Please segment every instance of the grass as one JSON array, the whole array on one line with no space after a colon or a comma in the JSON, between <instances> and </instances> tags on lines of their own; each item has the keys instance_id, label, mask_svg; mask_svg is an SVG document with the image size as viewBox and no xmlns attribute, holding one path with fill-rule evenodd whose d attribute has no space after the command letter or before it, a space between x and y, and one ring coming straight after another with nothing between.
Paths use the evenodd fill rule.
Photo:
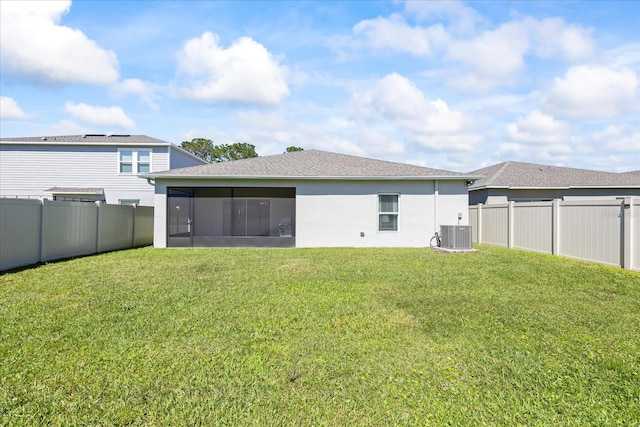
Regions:
<instances>
[{"instance_id":1,"label":"grass","mask_svg":"<svg viewBox=\"0 0 640 427\"><path fill-rule=\"evenodd\" d=\"M182 250L136 249L55 263L0 276L0 425L243 425L248 426L333 425L640 425L640 274L604 266L531 253L482 246L473 254L443 254L424 249L204 249Z\"/></svg>"}]
</instances>

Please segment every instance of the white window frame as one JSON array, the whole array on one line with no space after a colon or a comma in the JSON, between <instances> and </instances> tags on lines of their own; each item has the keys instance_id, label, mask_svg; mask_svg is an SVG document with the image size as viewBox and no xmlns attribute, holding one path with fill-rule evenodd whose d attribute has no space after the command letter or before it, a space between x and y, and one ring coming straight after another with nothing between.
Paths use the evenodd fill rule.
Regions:
<instances>
[{"instance_id":1,"label":"white window frame","mask_svg":"<svg viewBox=\"0 0 640 427\"><path fill-rule=\"evenodd\" d=\"M379 193L377 196L377 224L378 232L387 233L392 232L398 232L400 228L400 220L399 222L400 217L399 213L400 213L400 193ZM380 211L380 196L396 196L396 203L397 207L395 212ZM380 224L380 219L382 215L395 215L396 219L396 226L395 230L391 230L381 229Z\"/></svg>"},{"instance_id":2,"label":"white window frame","mask_svg":"<svg viewBox=\"0 0 640 427\"><path fill-rule=\"evenodd\" d=\"M141 173L152 172L152 158L153 150L149 148L118 148L117 167L117 171L118 175L135 175ZM122 154L125 152L131 152L131 172L122 172ZM148 171L142 172L140 170L140 164L147 164L147 162L141 162L141 154L147 151L149 160L148 163ZM126 162L127 165L130 162Z\"/></svg>"}]
</instances>

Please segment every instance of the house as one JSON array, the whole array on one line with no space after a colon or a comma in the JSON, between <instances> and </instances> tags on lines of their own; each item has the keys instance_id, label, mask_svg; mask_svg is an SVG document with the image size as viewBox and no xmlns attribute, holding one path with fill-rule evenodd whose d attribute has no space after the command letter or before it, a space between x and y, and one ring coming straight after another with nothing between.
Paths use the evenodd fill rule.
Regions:
<instances>
[{"instance_id":1,"label":"house","mask_svg":"<svg viewBox=\"0 0 640 427\"><path fill-rule=\"evenodd\" d=\"M441 224L468 224L468 183L478 176L315 150L297 152L141 174L142 177L155 183L155 217L154 246L159 247L248 246L300 247L424 247Z\"/></svg>"},{"instance_id":2,"label":"house","mask_svg":"<svg viewBox=\"0 0 640 427\"><path fill-rule=\"evenodd\" d=\"M470 205L504 203L511 201L519 202L528 201L549 201L555 199L569 200L584 199L613 199L623 197L640 196L640 175L637 171L624 173L614 173L537 164L509 161L470 172L470 174L485 176L469 186L469 199Z\"/></svg>"},{"instance_id":3,"label":"house","mask_svg":"<svg viewBox=\"0 0 640 427\"><path fill-rule=\"evenodd\" d=\"M154 201L154 186L136 176L141 173L149 173L176 168L205 164L205 161L168 142L142 135L107 135L89 135L0 138L0 197L31 198L47 198L57 200L86 201L104 201L111 204L135 204L152 206Z\"/></svg>"}]
</instances>

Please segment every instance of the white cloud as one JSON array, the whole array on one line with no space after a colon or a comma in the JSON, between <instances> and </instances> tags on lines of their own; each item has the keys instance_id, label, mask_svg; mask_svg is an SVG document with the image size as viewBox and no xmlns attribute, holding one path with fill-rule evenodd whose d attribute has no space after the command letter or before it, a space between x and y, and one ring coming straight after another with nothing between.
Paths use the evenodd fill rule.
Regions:
<instances>
[{"instance_id":1,"label":"white cloud","mask_svg":"<svg viewBox=\"0 0 640 427\"><path fill-rule=\"evenodd\" d=\"M520 70L524 65L523 55L531 48L529 38L525 27L517 22L510 22L500 26L498 29L485 32L479 36L469 40L458 40L450 42L447 58L452 60L459 61L471 67L473 71L480 76L498 81Z\"/></svg>"},{"instance_id":2,"label":"white cloud","mask_svg":"<svg viewBox=\"0 0 640 427\"><path fill-rule=\"evenodd\" d=\"M219 45L219 36L207 31L200 36L189 40L180 51L178 55L177 85L176 90L178 95L192 100L211 101L224 101L263 104L278 104L290 93L286 80L288 76L288 68L279 64L279 59L273 55L261 44L248 37L239 38L226 49Z\"/></svg>"},{"instance_id":3,"label":"white cloud","mask_svg":"<svg viewBox=\"0 0 640 427\"><path fill-rule=\"evenodd\" d=\"M626 67L633 68L637 68L640 64L640 55L637 53L640 52L640 43L631 43L629 44L623 45L605 52L604 57L604 63L614 69L618 69Z\"/></svg>"},{"instance_id":4,"label":"white cloud","mask_svg":"<svg viewBox=\"0 0 640 427\"><path fill-rule=\"evenodd\" d=\"M0 96L0 118L5 119L24 119L28 117L13 98L5 96Z\"/></svg>"},{"instance_id":5,"label":"white cloud","mask_svg":"<svg viewBox=\"0 0 640 427\"><path fill-rule=\"evenodd\" d=\"M577 25L569 25L561 18L549 18L541 20L537 20L532 18L527 18L522 23L527 27L535 46L537 55L543 58L558 57L570 62L574 62L588 58L592 56L595 50L594 42L591 37L591 30Z\"/></svg>"},{"instance_id":6,"label":"white cloud","mask_svg":"<svg viewBox=\"0 0 640 427\"><path fill-rule=\"evenodd\" d=\"M97 126L122 128L127 129L131 129L135 128L135 124L124 112L121 107L116 106L108 107L99 107L91 106L83 103L77 104L71 101L65 103L65 108L69 114L77 120L89 124Z\"/></svg>"},{"instance_id":7,"label":"white cloud","mask_svg":"<svg viewBox=\"0 0 640 427\"><path fill-rule=\"evenodd\" d=\"M436 150L442 150L465 151L474 149L483 140L481 136L472 133L464 132L467 120L464 114L450 109L446 102L440 99L431 100L407 78L396 73L393 73L379 80L368 90L354 93L352 100L356 117L368 123L377 129L384 128L384 135L401 135L408 132L407 139L416 143L420 146Z\"/></svg>"},{"instance_id":8,"label":"white cloud","mask_svg":"<svg viewBox=\"0 0 640 427\"><path fill-rule=\"evenodd\" d=\"M483 142L483 137L480 135L469 133L464 134L446 135L420 135L416 136L416 139L419 144L424 147L440 151L440 150L461 151L472 151L476 149L478 145Z\"/></svg>"},{"instance_id":9,"label":"white cloud","mask_svg":"<svg viewBox=\"0 0 640 427\"><path fill-rule=\"evenodd\" d=\"M423 56L431 54L435 48L437 48L444 43L447 37L445 30L441 24L437 24L427 28L417 26L413 27L409 26L401 15L397 14L393 14L388 18L378 17L374 19L361 21L353 27L353 32L355 36L364 38L367 46L374 49L390 50L400 52L405 52L419 56Z\"/></svg>"},{"instance_id":10,"label":"white cloud","mask_svg":"<svg viewBox=\"0 0 640 427\"><path fill-rule=\"evenodd\" d=\"M517 118L514 123L507 124L507 130L510 137L513 141L540 144L555 144L567 141L568 133L568 128L565 123L555 120L553 117L546 115L538 110L535 110L526 116Z\"/></svg>"},{"instance_id":11,"label":"white cloud","mask_svg":"<svg viewBox=\"0 0 640 427\"><path fill-rule=\"evenodd\" d=\"M435 133L439 134L459 132L462 128L464 123L463 113L451 111L446 103L440 99L429 100L409 79L393 72L375 83L372 89L354 94L353 99L357 114L364 118L376 119L381 118L392 121L403 128L416 133L423 134Z\"/></svg>"},{"instance_id":12,"label":"white cloud","mask_svg":"<svg viewBox=\"0 0 640 427\"><path fill-rule=\"evenodd\" d=\"M592 145L620 153L624 152L635 153L636 156L640 156L640 130L636 127L611 125L600 131L595 132L589 135L589 139L592 141Z\"/></svg>"},{"instance_id":13,"label":"white cloud","mask_svg":"<svg viewBox=\"0 0 640 427\"><path fill-rule=\"evenodd\" d=\"M448 18L450 22L449 28L455 33L465 34L470 33L475 30L476 25L484 21L484 19L476 10L465 5L462 1L456 0L451 0L447 1L407 1L405 4L405 10L414 16L418 19L424 20L436 18Z\"/></svg>"},{"instance_id":14,"label":"white cloud","mask_svg":"<svg viewBox=\"0 0 640 427\"><path fill-rule=\"evenodd\" d=\"M637 73L627 68L616 70L603 66L581 65L571 67L562 78L554 78L554 84L543 103L548 110L556 114L569 117L602 119L615 117L626 112L638 111L639 103L638 94L639 82Z\"/></svg>"},{"instance_id":15,"label":"white cloud","mask_svg":"<svg viewBox=\"0 0 640 427\"><path fill-rule=\"evenodd\" d=\"M156 92L156 88L150 83L137 79L126 79L117 83L110 88L113 95L119 98L128 95L134 95L138 96L143 104L152 110L156 110L158 107L155 102L159 97Z\"/></svg>"},{"instance_id":16,"label":"white cloud","mask_svg":"<svg viewBox=\"0 0 640 427\"><path fill-rule=\"evenodd\" d=\"M100 85L114 83L119 78L118 63L115 53L109 50L105 50L79 30L60 25L61 17L70 11L71 1L3 1L0 17L0 46L3 71L7 70L42 83L63 84L77 82Z\"/></svg>"}]
</instances>

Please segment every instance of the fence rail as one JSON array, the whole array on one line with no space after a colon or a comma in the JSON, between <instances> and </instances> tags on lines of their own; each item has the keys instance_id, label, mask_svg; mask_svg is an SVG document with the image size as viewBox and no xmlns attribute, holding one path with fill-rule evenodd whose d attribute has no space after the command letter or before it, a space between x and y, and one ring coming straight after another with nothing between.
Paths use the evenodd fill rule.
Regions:
<instances>
[{"instance_id":1,"label":"fence rail","mask_svg":"<svg viewBox=\"0 0 640 427\"><path fill-rule=\"evenodd\" d=\"M597 200L563 201L495 204L470 206L469 215L473 236L473 242L542 252L617 266L633 270L640 271L640 198L625 198L612 200Z\"/></svg>"},{"instance_id":2,"label":"fence rail","mask_svg":"<svg viewBox=\"0 0 640 427\"><path fill-rule=\"evenodd\" d=\"M0 270L15 268L40 262L149 245L153 244L153 207L116 205L110 205L99 202L91 203L26 199L7 199L0 199Z\"/></svg>"}]
</instances>

